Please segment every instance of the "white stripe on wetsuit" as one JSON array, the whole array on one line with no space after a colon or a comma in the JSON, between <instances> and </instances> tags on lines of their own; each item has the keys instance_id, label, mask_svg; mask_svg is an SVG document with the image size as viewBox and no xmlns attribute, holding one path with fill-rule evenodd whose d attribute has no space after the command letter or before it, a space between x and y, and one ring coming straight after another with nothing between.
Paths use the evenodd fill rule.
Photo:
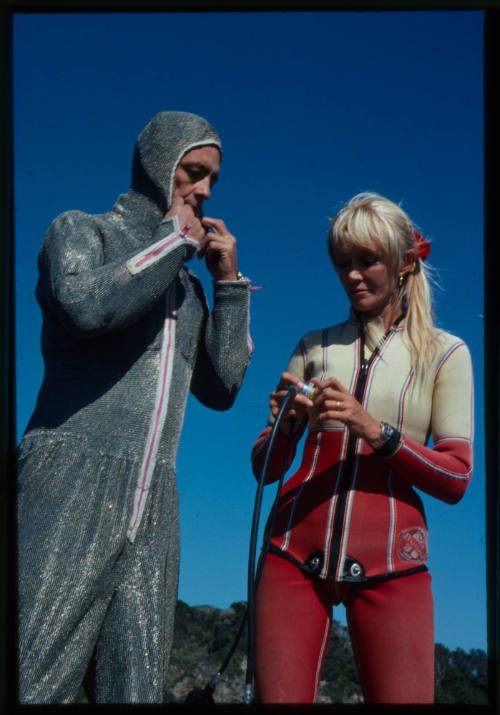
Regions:
<instances>
[{"instance_id":1,"label":"white stripe on wetsuit","mask_svg":"<svg viewBox=\"0 0 500 715\"><path fill-rule=\"evenodd\" d=\"M325 651L328 643L330 631L330 623L329 619L327 619L321 647L319 654L316 670L315 680L314 701L316 701L320 680Z\"/></svg>"},{"instance_id":2,"label":"white stripe on wetsuit","mask_svg":"<svg viewBox=\"0 0 500 715\"><path fill-rule=\"evenodd\" d=\"M166 315L163 332L162 346L160 356L160 365L155 402L141 467L135 490L133 511L126 537L133 543L141 521L153 472L155 467L158 448L166 416L169 394L172 378L172 372L174 356L176 320L173 308L175 304L175 283L166 294Z\"/></svg>"}]
</instances>

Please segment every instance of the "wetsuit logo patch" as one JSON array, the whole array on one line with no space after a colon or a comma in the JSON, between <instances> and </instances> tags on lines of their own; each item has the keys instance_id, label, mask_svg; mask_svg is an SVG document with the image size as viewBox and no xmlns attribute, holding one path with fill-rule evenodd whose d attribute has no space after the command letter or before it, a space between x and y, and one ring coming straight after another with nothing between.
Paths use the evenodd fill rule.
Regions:
<instances>
[{"instance_id":1,"label":"wetsuit logo patch","mask_svg":"<svg viewBox=\"0 0 500 715\"><path fill-rule=\"evenodd\" d=\"M420 527L415 527L406 529L399 533L398 540L398 555L401 560L406 561L422 561L426 559L428 555L427 542L427 536L425 531Z\"/></svg>"}]
</instances>

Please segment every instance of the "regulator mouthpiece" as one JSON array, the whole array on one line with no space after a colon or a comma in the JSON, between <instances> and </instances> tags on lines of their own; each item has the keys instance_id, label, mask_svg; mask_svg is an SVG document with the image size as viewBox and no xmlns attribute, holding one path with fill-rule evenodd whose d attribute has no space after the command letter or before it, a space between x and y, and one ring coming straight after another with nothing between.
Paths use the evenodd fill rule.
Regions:
<instances>
[{"instance_id":1,"label":"regulator mouthpiece","mask_svg":"<svg viewBox=\"0 0 500 715\"><path fill-rule=\"evenodd\" d=\"M315 385L309 382L303 382L303 387L299 388L293 385L288 385L288 389L291 389L300 394L304 394L306 397L312 401L314 401L317 395L317 390Z\"/></svg>"}]
</instances>

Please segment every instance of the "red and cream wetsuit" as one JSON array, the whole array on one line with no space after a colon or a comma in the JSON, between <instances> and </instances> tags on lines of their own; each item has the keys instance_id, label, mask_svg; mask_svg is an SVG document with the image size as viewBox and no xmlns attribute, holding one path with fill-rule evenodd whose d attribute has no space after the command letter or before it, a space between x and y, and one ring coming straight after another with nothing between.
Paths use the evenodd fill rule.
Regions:
<instances>
[{"instance_id":1,"label":"red and cream wetsuit","mask_svg":"<svg viewBox=\"0 0 500 715\"><path fill-rule=\"evenodd\" d=\"M371 415L397 428L403 437L393 456L383 457L362 439L355 438L341 422L331 421L308 431L301 467L286 481L280 494L276 519L271 536L271 554L282 556L308 576L329 583L341 601L348 585L359 587L426 570L428 552L426 522L422 502L414 487L448 503L456 503L464 494L472 474L473 388L471 361L467 346L459 339L442 331L437 332L434 357L423 373L416 378L404 336L405 320L385 333L381 318L361 320L352 312L349 320L336 326L311 332L301 339L290 360L287 370L303 379L335 377L353 394ZM278 434L270 464L267 481L279 479L289 439ZM254 472L259 475L271 429L269 425L259 437L252 453ZM294 438L287 465L292 462L300 434ZM433 447L425 446L432 436Z\"/></svg>"}]
</instances>

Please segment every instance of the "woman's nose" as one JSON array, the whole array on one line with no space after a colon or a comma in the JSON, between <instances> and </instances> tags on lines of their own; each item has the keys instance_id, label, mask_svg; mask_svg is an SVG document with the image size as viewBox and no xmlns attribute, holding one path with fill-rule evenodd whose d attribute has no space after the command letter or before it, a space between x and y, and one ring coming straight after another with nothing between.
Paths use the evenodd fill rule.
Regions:
<instances>
[{"instance_id":1,"label":"woman's nose","mask_svg":"<svg viewBox=\"0 0 500 715\"><path fill-rule=\"evenodd\" d=\"M351 265L348 269L347 274L347 278L352 281L362 279L362 273L360 269L357 265Z\"/></svg>"}]
</instances>

